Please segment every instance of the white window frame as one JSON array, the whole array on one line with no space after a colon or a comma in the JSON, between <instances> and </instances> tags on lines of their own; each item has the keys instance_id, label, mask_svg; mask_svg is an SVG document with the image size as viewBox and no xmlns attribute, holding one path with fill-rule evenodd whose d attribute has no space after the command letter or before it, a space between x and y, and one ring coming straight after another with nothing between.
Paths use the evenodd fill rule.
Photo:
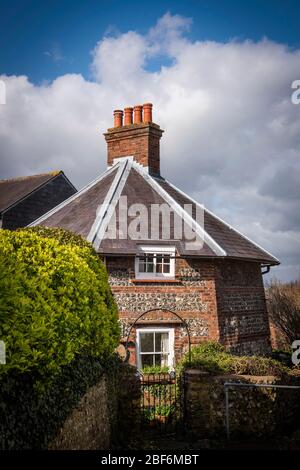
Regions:
<instances>
[{"instance_id":1,"label":"white window frame","mask_svg":"<svg viewBox=\"0 0 300 470\"><path fill-rule=\"evenodd\" d=\"M169 333L169 343L168 364L169 370L174 370L174 336L175 338L174 328L158 327L154 328L151 327L147 328L136 328L136 351L137 365L138 369L141 369L141 355L144 353L141 353L140 348L141 348L140 333L158 333L165 332ZM153 352L148 352L143 354L157 354L154 350Z\"/></svg>"},{"instance_id":2,"label":"white window frame","mask_svg":"<svg viewBox=\"0 0 300 470\"><path fill-rule=\"evenodd\" d=\"M140 253L136 256L135 261L135 275L136 279L165 279L163 278L170 279L175 279L175 247L165 246L140 246ZM154 267L156 267L156 255L170 255L170 273L159 273L155 272L151 273L141 272L139 270L139 258L145 255L154 255Z\"/></svg>"}]
</instances>

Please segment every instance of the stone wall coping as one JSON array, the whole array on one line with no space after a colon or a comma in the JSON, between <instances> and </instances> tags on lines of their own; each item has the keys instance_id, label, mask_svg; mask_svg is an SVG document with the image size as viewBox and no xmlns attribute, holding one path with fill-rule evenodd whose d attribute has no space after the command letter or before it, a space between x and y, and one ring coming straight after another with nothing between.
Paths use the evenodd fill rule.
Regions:
<instances>
[{"instance_id":1,"label":"stone wall coping","mask_svg":"<svg viewBox=\"0 0 300 470\"><path fill-rule=\"evenodd\" d=\"M189 369L185 369L185 373L191 375L202 375L206 376L210 375L209 372L198 369L197 369L187 368Z\"/></svg>"},{"instance_id":2,"label":"stone wall coping","mask_svg":"<svg viewBox=\"0 0 300 470\"><path fill-rule=\"evenodd\" d=\"M242 381L246 380L252 382L266 383L273 382L280 379L280 377L272 375L258 376L251 375L231 374L212 374L206 371L198 369L194 369L188 368L190 369L185 369L185 373L192 376L198 375L208 377L212 379L222 380L230 382L231 381Z\"/></svg>"}]
</instances>

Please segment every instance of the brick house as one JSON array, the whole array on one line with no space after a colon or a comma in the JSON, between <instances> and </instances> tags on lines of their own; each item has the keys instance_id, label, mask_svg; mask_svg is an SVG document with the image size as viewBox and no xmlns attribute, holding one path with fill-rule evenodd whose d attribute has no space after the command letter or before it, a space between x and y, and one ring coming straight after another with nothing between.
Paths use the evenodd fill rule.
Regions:
<instances>
[{"instance_id":1,"label":"brick house","mask_svg":"<svg viewBox=\"0 0 300 470\"><path fill-rule=\"evenodd\" d=\"M152 122L152 104L114 111L114 126L104 134L107 144L107 170L90 184L32 224L54 227L59 226L80 234L92 243L107 266L111 286L118 306L123 340L124 343L130 330L130 361L141 367L155 364L173 366L188 346L187 326L193 345L205 339L218 340L235 353L264 354L270 351L270 333L262 274L279 263L277 259L182 192L160 175L160 141L163 132L160 127ZM202 243L194 245L184 231L180 234L178 219L188 226ZM169 226L164 217L162 207L169 209ZM131 230L136 236L128 236ZM153 209L159 207L158 214Z\"/></svg>"},{"instance_id":2,"label":"brick house","mask_svg":"<svg viewBox=\"0 0 300 470\"><path fill-rule=\"evenodd\" d=\"M14 178L12 179L0 180L0 227L7 229L15 229L26 226L72 195L76 193L76 189L62 171L56 171L47 173Z\"/></svg>"}]
</instances>

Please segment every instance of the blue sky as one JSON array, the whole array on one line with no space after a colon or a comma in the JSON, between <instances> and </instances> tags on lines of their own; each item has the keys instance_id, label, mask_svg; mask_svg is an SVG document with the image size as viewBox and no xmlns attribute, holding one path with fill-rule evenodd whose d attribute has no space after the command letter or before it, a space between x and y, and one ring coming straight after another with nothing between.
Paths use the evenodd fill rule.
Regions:
<instances>
[{"instance_id":1,"label":"blue sky","mask_svg":"<svg viewBox=\"0 0 300 470\"><path fill-rule=\"evenodd\" d=\"M0 35L1 52L0 57L0 73L21 75L25 74L33 83L40 83L45 80L52 80L65 73L81 73L87 79L91 78L90 66L91 59L90 52L104 35L115 34L133 30L143 34L166 12L192 18L193 22L189 34L190 40L210 40L226 42L235 38L239 40L250 39L257 41L265 38L294 47L300 47L300 1L282 0L208 1L195 0L175 1L155 1L147 2L141 1L97 0L36 0L10 1L3 0L1 4ZM163 63L168 64L168 57L160 57L147 63L148 70L158 70Z\"/></svg>"}]
</instances>

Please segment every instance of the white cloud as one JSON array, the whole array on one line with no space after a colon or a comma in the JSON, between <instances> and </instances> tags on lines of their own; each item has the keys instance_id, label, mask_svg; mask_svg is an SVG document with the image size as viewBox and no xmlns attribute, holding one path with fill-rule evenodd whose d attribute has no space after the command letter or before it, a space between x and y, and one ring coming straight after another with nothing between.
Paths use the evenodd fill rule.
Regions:
<instances>
[{"instance_id":1,"label":"white cloud","mask_svg":"<svg viewBox=\"0 0 300 470\"><path fill-rule=\"evenodd\" d=\"M55 42L51 44L49 50L45 51L44 50L44 55L50 58L55 64L59 64L65 60L65 58L62 53L60 45L57 43Z\"/></svg>"},{"instance_id":2,"label":"white cloud","mask_svg":"<svg viewBox=\"0 0 300 470\"><path fill-rule=\"evenodd\" d=\"M102 38L95 47L91 65L94 81L87 81L80 75L63 75L50 84L35 86L24 76L1 76L7 86L7 104L0 107L1 177L8 177L51 170L57 168L62 169L79 188L105 168L106 158L105 142L101 134L112 124L112 110L123 106L152 101L154 105L154 119L166 130L161 144L162 166L163 174L280 258L283 265L272 272L287 279L299 275L300 253L299 179L300 173L300 107L291 103L291 83L299 77L300 52L264 39L256 44L250 41L225 43L192 41L188 36L191 20L177 15L165 14L145 36L133 31ZM170 64L157 71L149 71L148 64L157 58L167 58Z\"/></svg>"}]
</instances>

